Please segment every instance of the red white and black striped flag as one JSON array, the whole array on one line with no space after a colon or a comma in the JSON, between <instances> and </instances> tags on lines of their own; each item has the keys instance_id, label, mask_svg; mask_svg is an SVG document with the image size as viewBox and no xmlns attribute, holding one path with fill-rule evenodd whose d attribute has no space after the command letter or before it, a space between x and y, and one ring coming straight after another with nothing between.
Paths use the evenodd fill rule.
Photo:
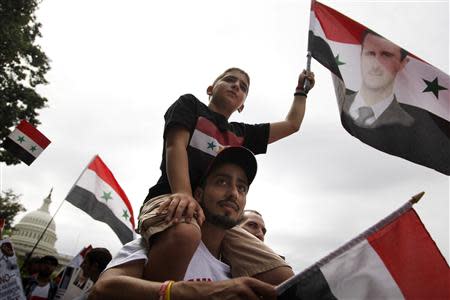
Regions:
<instances>
[{"instance_id":1,"label":"red white and black striped flag","mask_svg":"<svg viewBox=\"0 0 450 300\"><path fill-rule=\"evenodd\" d=\"M3 147L13 155L29 165L36 159L51 142L50 140L28 122L23 119L16 128L5 140L2 145Z\"/></svg>"},{"instance_id":2,"label":"red white and black striped flag","mask_svg":"<svg viewBox=\"0 0 450 300\"><path fill-rule=\"evenodd\" d=\"M409 202L368 230L304 271L277 287L279 300L362 299L449 299L450 295L449 283L450 279L450 268L421 221L419 217L412 207L412 202Z\"/></svg>"},{"instance_id":3,"label":"red white and black striped flag","mask_svg":"<svg viewBox=\"0 0 450 300\"><path fill-rule=\"evenodd\" d=\"M82 173L66 197L67 201L89 214L92 217L109 225L113 230L123 244L127 243L134 239L135 235L135 225L132 207L125 193L120 186L111 172L97 154L92 161Z\"/></svg>"},{"instance_id":4,"label":"red white and black striped flag","mask_svg":"<svg viewBox=\"0 0 450 300\"><path fill-rule=\"evenodd\" d=\"M333 78L342 124L349 133L363 142L379 150L436 170L450 176L450 96L449 92L450 80L449 75L410 53L373 31L331 8L316 1L312 1L311 8L308 49L316 60L331 71Z\"/></svg>"}]
</instances>

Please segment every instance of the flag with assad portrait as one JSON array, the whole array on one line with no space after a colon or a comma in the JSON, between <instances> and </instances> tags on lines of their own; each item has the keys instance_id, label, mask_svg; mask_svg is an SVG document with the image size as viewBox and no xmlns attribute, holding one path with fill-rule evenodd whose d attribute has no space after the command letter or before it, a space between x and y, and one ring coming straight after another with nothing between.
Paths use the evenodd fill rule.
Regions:
<instances>
[{"instance_id":1,"label":"flag with assad portrait","mask_svg":"<svg viewBox=\"0 0 450 300\"><path fill-rule=\"evenodd\" d=\"M311 7L308 49L316 60L331 71L343 126L349 133L366 144L384 152L436 170L450 176L450 96L449 92L450 76L370 29L318 1L312 1Z\"/></svg>"}]
</instances>

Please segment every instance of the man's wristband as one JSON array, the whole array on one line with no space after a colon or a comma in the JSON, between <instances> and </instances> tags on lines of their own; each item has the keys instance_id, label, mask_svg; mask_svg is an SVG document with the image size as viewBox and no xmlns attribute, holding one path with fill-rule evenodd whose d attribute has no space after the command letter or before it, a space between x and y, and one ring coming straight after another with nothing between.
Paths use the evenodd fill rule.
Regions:
<instances>
[{"instance_id":1,"label":"man's wristband","mask_svg":"<svg viewBox=\"0 0 450 300\"><path fill-rule=\"evenodd\" d=\"M160 287L159 294L159 300L170 300L170 294L171 288L174 282L173 280L167 280L169 281L165 281Z\"/></svg>"}]
</instances>

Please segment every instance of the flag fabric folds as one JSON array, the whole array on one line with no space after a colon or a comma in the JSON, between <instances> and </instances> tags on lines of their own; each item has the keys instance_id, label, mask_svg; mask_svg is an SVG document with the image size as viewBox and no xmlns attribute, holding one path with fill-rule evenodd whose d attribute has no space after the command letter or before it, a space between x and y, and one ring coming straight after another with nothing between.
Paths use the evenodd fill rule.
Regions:
<instances>
[{"instance_id":1,"label":"flag fabric folds","mask_svg":"<svg viewBox=\"0 0 450 300\"><path fill-rule=\"evenodd\" d=\"M87 167L82 173L66 197L67 201L84 211L97 220L104 222L110 226L123 244L133 240L135 235L134 229L135 227L133 211L130 203L126 195L116 180L111 172L97 154Z\"/></svg>"},{"instance_id":2,"label":"flag fabric folds","mask_svg":"<svg viewBox=\"0 0 450 300\"><path fill-rule=\"evenodd\" d=\"M311 10L308 49L316 60L331 71L343 127L352 135L367 144L379 150L436 170L450 176L450 96L449 92L450 80L449 75L410 53L373 31L338 12L314 0L311 5Z\"/></svg>"},{"instance_id":3,"label":"flag fabric folds","mask_svg":"<svg viewBox=\"0 0 450 300\"><path fill-rule=\"evenodd\" d=\"M449 299L450 293L449 285L450 279L449 267L447 263L411 205L407 203L398 210L359 236L309 268L277 287L280 300L289 299L293 300L326 299Z\"/></svg>"},{"instance_id":4,"label":"flag fabric folds","mask_svg":"<svg viewBox=\"0 0 450 300\"><path fill-rule=\"evenodd\" d=\"M9 134L6 138L2 145L3 147L13 155L28 165L30 165L43 151L51 142L47 137L46 137L38 130L25 120L21 120L21 121L14 131Z\"/></svg>"}]
</instances>

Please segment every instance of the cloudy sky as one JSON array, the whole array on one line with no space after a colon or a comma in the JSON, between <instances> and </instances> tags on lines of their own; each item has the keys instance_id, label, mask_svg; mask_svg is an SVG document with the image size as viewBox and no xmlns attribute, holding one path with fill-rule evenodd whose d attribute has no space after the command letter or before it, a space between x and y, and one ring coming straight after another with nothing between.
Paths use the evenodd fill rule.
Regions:
<instances>
[{"instance_id":1,"label":"cloudy sky","mask_svg":"<svg viewBox=\"0 0 450 300\"><path fill-rule=\"evenodd\" d=\"M309 0L232 0L226 1L204 0L127 1L105 0L43 0L37 15L42 25L40 44L51 60L51 70L48 75L49 85L39 89L49 100L47 108L41 110L39 129L51 139L52 143L32 165L2 166L2 190L10 188L22 195L21 201L29 211L39 208L50 189L54 188L51 209L53 214L94 154L99 154L109 167L128 196L136 215L149 187L158 179L162 147L163 115L168 106L182 94L191 93L207 103L206 89L219 73L231 66L238 66L248 71L252 82L245 110L232 116L232 120L254 123L278 121L284 118L292 100L298 74L306 64L307 33L309 22ZM269 146L268 155L258 156L259 172L249 194L247 207L259 210L264 216L268 230L267 243L287 258L297 272L313 263L389 214L418 192L425 191L425 196L415 207L444 256L449 260L449 178L435 171L383 153L369 147L349 135L341 126L330 73L314 60L311 66L316 75L316 86L309 94L306 115L299 133ZM376 1L322 0L328 5L376 31L449 74L449 1ZM86 245L108 247L114 254L121 246L117 237L105 224L98 222L66 202L55 217L58 239L56 246L59 252L73 255Z\"/></svg>"}]
</instances>

